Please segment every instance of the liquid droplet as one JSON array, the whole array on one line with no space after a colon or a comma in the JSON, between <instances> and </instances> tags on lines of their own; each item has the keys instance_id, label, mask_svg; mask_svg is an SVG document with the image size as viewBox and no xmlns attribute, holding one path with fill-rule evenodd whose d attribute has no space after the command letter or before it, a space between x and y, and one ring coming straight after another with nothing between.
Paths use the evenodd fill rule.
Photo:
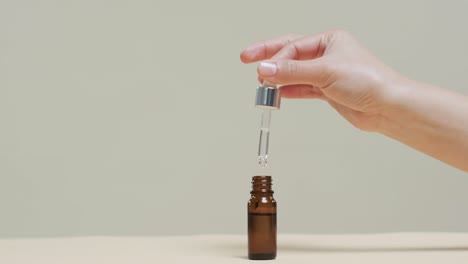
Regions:
<instances>
[{"instance_id":1,"label":"liquid droplet","mask_svg":"<svg viewBox=\"0 0 468 264\"><path fill-rule=\"evenodd\" d=\"M258 161L259 165L263 168L267 167L268 164L267 161L266 157L260 156L259 155L259 159Z\"/></svg>"}]
</instances>

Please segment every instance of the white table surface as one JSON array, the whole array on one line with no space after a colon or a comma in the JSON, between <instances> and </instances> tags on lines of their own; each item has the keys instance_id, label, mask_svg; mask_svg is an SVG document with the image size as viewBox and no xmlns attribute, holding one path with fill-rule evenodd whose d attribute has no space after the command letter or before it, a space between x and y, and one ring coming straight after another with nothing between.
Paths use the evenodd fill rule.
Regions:
<instances>
[{"instance_id":1,"label":"white table surface","mask_svg":"<svg viewBox=\"0 0 468 264\"><path fill-rule=\"evenodd\" d=\"M257 262L266 263L312 263L316 264L337 263L448 263L452 264L463 263L468 264L468 233L391 233L387 234L355 235L296 235L278 234L278 256L276 260L270 261L254 261L246 259L247 249L246 235L211 235L156 237L90 237L15 239L0 239L0 264L27 264L81 263L120 264L124 263L141 264L149 263L153 264L174 263L236 263Z\"/></svg>"}]
</instances>

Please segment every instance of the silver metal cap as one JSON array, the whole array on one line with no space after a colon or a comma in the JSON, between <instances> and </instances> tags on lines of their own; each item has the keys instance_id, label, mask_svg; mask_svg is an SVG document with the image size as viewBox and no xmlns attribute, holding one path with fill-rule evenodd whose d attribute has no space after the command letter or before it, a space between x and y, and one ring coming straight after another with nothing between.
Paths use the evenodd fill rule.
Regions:
<instances>
[{"instance_id":1,"label":"silver metal cap","mask_svg":"<svg viewBox=\"0 0 468 264\"><path fill-rule=\"evenodd\" d=\"M280 108L280 100L281 102L280 90L279 88L267 86L263 85L265 86L261 86L257 87L256 92L255 106L259 108L263 108L278 109Z\"/></svg>"}]
</instances>

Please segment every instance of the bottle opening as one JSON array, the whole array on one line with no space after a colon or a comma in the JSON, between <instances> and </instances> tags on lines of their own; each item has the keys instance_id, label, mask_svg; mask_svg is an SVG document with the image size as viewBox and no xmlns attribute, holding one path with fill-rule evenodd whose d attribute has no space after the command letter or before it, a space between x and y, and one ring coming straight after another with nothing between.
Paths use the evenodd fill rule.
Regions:
<instances>
[{"instance_id":1,"label":"bottle opening","mask_svg":"<svg viewBox=\"0 0 468 264\"><path fill-rule=\"evenodd\" d=\"M270 176L253 176L252 179L252 192L269 192L273 193L272 186L272 177Z\"/></svg>"}]
</instances>

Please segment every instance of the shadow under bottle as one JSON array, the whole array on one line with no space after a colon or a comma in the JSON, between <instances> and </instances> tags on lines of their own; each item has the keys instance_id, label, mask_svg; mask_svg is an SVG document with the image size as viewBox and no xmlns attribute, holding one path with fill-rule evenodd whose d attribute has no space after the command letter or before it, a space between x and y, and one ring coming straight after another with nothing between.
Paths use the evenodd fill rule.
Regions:
<instances>
[{"instance_id":1,"label":"shadow under bottle","mask_svg":"<svg viewBox=\"0 0 468 264\"><path fill-rule=\"evenodd\" d=\"M248 258L254 260L270 260L276 258L277 250L277 222L276 215L277 211L276 202L273 196L272 184L272 180L271 176L254 176L252 179L252 186L251 197L248 203Z\"/></svg>"}]
</instances>

